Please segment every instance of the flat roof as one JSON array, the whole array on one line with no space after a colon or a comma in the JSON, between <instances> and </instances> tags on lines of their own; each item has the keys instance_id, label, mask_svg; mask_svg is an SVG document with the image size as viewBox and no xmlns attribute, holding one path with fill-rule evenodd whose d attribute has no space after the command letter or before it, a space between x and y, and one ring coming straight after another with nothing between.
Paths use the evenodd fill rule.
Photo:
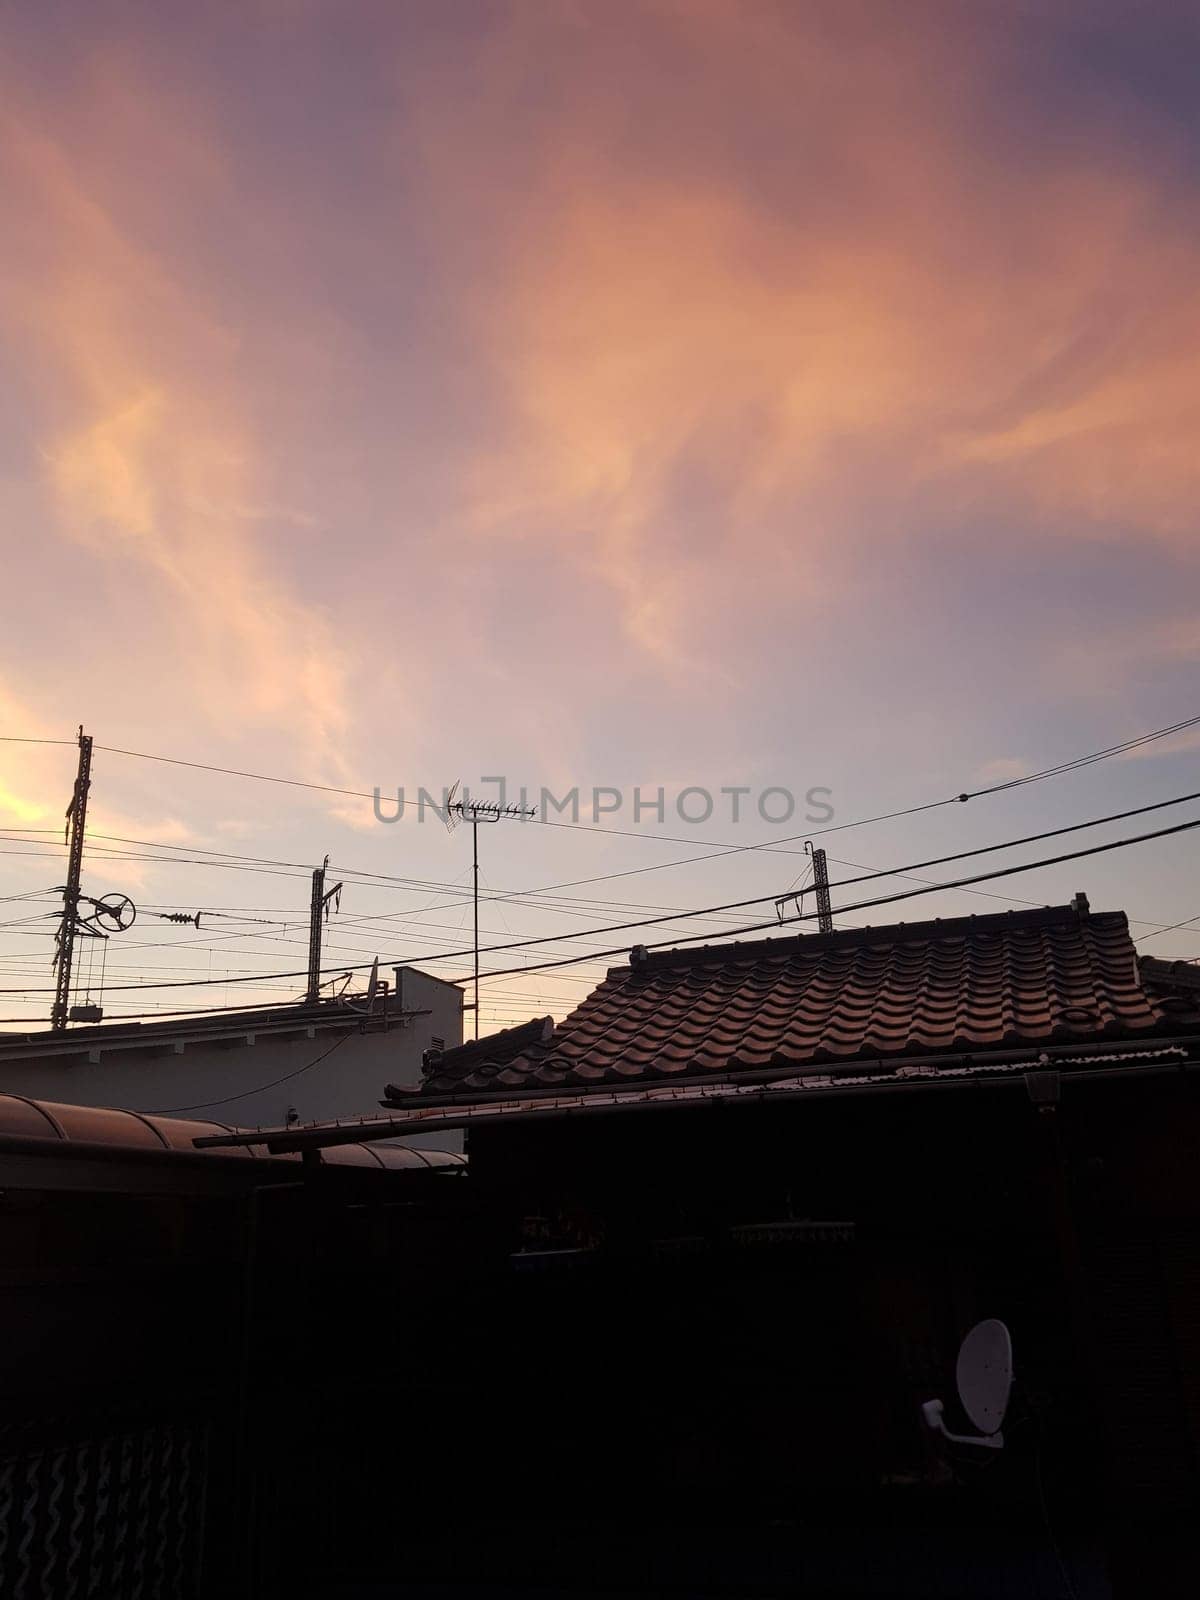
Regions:
<instances>
[{"instance_id":1,"label":"flat roof","mask_svg":"<svg viewBox=\"0 0 1200 1600\"><path fill-rule=\"evenodd\" d=\"M252 1045L258 1036L278 1038L368 1026L368 1031L385 1031L396 1024L428 1012L412 1008L374 1006L368 1011L363 995L343 1000L293 1003L253 1009L209 1012L163 1020L76 1024L59 1031L47 1029L26 1033L0 1032L0 1064L87 1054L96 1062L107 1052L174 1048L179 1054L190 1044L225 1042Z\"/></svg>"}]
</instances>

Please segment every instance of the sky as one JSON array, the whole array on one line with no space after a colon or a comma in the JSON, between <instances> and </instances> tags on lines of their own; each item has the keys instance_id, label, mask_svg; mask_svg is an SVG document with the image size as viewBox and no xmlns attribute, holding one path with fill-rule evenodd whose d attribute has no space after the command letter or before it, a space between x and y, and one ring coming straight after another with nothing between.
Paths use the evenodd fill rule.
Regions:
<instances>
[{"instance_id":1,"label":"sky","mask_svg":"<svg viewBox=\"0 0 1200 1600\"><path fill-rule=\"evenodd\" d=\"M487 942L585 929L627 917L630 904L677 910L785 891L803 875L803 803L787 827L717 809L705 825L631 817L632 789L828 788L836 825L986 786L1199 714L1200 452L1200 17L1189 3L874 4L704 0L129 3L42 4L0 11L0 531L0 734L70 742L81 723L97 742L84 889L132 894L140 920L104 950L109 1014L295 994L295 981L249 978L303 966L309 870L328 853L345 889L329 960L424 959L465 943L471 842L428 819L379 824L368 801L115 755L128 750L370 793L506 774L513 790L621 789L620 834L503 823L480 836ZM1200 742L1194 730L1078 773L959 806L824 837L832 862L892 867L1200 790ZM6 991L45 988L73 748L0 743L0 895L0 971ZM961 915L1089 893L1093 907L1126 908L1148 953L1200 957L1200 886L1192 834L999 883L996 901L945 892L843 921ZM484 1030L574 1003L605 967L590 964L485 986ZM1096 843L1196 815L1196 806L1089 833ZM49 996L9 992L0 1017L44 1018ZM119 991L179 974L222 979L209 987ZM778 847L691 864L689 856L752 843ZM158 917L213 907L203 932ZM677 924L680 933L737 926L729 916ZM547 946L541 959L633 939Z\"/></svg>"}]
</instances>

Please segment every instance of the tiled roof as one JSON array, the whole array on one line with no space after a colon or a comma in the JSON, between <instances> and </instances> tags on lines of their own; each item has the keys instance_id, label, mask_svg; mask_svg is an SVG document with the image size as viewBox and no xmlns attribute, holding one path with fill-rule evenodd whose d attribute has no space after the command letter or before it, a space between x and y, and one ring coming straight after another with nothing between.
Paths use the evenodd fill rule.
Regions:
<instances>
[{"instance_id":1,"label":"tiled roof","mask_svg":"<svg viewBox=\"0 0 1200 1600\"><path fill-rule=\"evenodd\" d=\"M1200 1025L1200 1009L1185 1017L1144 990L1124 913L1093 913L1070 906L652 953L635 948L628 966L610 969L604 981L551 1033L542 1020L431 1060L421 1095L460 1095L702 1079L763 1069L820 1066L829 1071L863 1062L1138 1038Z\"/></svg>"},{"instance_id":2,"label":"tiled roof","mask_svg":"<svg viewBox=\"0 0 1200 1600\"><path fill-rule=\"evenodd\" d=\"M1188 995L1200 991L1200 964L1182 960L1168 960L1144 955L1139 957L1139 969L1143 985L1153 993Z\"/></svg>"},{"instance_id":3,"label":"tiled roof","mask_svg":"<svg viewBox=\"0 0 1200 1600\"><path fill-rule=\"evenodd\" d=\"M553 1018L545 1016L498 1032L481 1040L472 1040L449 1051L455 1073L466 1077L475 1066L487 1066L494 1069L521 1056L530 1048L539 1046L550 1038L554 1030ZM422 1060L426 1078L440 1075L447 1052L439 1049L426 1051ZM399 1102L413 1094L411 1086L398 1087L390 1083L385 1086L385 1100Z\"/></svg>"}]
</instances>

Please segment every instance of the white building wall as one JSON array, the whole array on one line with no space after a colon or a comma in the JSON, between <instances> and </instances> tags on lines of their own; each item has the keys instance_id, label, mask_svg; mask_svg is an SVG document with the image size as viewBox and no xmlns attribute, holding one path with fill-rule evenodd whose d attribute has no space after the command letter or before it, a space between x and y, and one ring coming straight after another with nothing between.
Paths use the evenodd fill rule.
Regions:
<instances>
[{"instance_id":1,"label":"white building wall","mask_svg":"<svg viewBox=\"0 0 1200 1600\"><path fill-rule=\"evenodd\" d=\"M65 1056L39 1052L35 1045L24 1059L0 1060L0 1091L51 1101L169 1114L188 1113L241 1127L280 1127L293 1115L302 1123L384 1115L379 1103L385 1084L419 1084L423 1052L439 1040L449 1049L462 1041L462 993L459 989L411 968L400 968L388 1008L396 1017L384 1031L339 1030L329 1027L281 1038L262 1031L241 1033L232 1041L169 1039L154 1048L107 1045L99 1034L90 1052L85 1030L80 1030L80 1052ZM407 1144L461 1151L462 1133L452 1131L404 1139ZM401 1010L422 1013L401 1019Z\"/></svg>"}]
</instances>

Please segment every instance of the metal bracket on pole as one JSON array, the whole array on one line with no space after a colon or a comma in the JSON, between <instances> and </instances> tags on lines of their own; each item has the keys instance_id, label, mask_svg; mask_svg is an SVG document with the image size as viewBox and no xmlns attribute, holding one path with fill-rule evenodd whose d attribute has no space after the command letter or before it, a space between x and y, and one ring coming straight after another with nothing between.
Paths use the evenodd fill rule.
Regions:
<instances>
[{"instance_id":1,"label":"metal bracket on pole","mask_svg":"<svg viewBox=\"0 0 1200 1600\"><path fill-rule=\"evenodd\" d=\"M815 894L819 933L834 932L833 915L826 855L824 849L812 847L811 841L805 841L805 850L812 862L813 883L812 887ZM800 888L778 898L774 903L778 920L781 924L786 920L785 909L792 906L799 917L803 911L803 902L806 888Z\"/></svg>"},{"instance_id":2,"label":"metal bracket on pole","mask_svg":"<svg viewBox=\"0 0 1200 1600\"><path fill-rule=\"evenodd\" d=\"M311 1004L319 1000L321 984L322 922L328 919L330 902L337 910L343 885L340 881L329 889L325 890L325 874L329 865L329 858L327 854L321 867L313 871L310 907L310 930L308 960L308 974L305 1001Z\"/></svg>"}]
</instances>

